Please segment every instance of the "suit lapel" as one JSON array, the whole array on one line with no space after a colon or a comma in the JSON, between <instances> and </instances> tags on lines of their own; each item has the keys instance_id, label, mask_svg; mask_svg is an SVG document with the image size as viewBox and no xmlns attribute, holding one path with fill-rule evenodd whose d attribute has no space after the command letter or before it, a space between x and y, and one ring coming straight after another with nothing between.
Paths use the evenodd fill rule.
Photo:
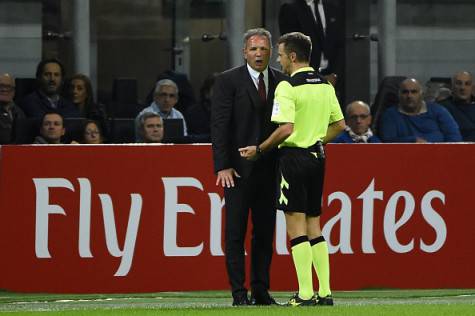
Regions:
<instances>
[{"instance_id":1,"label":"suit lapel","mask_svg":"<svg viewBox=\"0 0 475 316\"><path fill-rule=\"evenodd\" d=\"M297 3L298 15L301 22L304 30L309 30L314 34L305 34L311 37L315 37L320 44L324 37L323 32L320 26L319 27L310 7L307 4L305 0L301 0L301 1ZM318 6L314 9L318 10ZM318 12L316 10L316 14L318 14Z\"/></svg>"}]
</instances>

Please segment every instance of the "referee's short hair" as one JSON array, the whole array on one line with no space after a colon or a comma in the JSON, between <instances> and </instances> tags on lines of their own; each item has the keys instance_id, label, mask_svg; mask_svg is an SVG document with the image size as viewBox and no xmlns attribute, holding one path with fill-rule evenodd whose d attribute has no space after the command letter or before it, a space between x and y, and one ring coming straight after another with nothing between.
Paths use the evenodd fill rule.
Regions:
<instances>
[{"instance_id":1,"label":"referee's short hair","mask_svg":"<svg viewBox=\"0 0 475 316\"><path fill-rule=\"evenodd\" d=\"M296 56L297 61L302 62L309 62L312 48L312 43L310 37L300 32L292 32L283 35L278 39L278 44L284 44L284 49L287 54L294 52Z\"/></svg>"}]
</instances>

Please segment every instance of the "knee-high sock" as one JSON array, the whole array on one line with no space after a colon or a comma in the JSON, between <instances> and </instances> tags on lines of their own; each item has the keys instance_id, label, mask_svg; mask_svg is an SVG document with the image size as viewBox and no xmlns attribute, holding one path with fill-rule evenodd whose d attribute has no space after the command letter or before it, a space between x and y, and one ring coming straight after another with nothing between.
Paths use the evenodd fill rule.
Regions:
<instances>
[{"instance_id":1,"label":"knee-high sock","mask_svg":"<svg viewBox=\"0 0 475 316\"><path fill-rule=\"evenodd\" d=\"M330 272L329 257L328 246L323 236L320 236L310 241L313 257L313 264L318 277L319 285L318 295L321 297L324 297L331 294L330 285Z\"/></svg>"},{"instance_id":2,"label":"knee-high sock","mask_svg":"<svg viewBox=\"0 0 475 316\"><path fill-rule=\"evenodd\" d=\"M314 294L313 290L312 273L312 252L310 244L307 236L301 236L296 238L295 238L290 241L291 245L292 253L293 260L296 271L299 287L299 297L303 299L310 299Z\"/></svg>"}]
</instances>

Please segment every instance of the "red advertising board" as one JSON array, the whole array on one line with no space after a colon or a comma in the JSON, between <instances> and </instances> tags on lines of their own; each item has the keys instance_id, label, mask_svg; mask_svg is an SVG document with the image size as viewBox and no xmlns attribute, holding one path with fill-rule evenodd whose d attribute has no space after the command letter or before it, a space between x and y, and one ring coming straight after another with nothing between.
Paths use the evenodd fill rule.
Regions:
<instances>
[{"instance_id":1,"label":"red advertising board","mask_svg":"<svg viewBox=\"0 0 475 316\"><path fill-rule=\"evenodd\" d=\"M222 226L225 211L222 190L216 186L210 145L133 145L71 146L2 146L0 163L0 248L2 255L0 262L0 288L14 291L33 292L104 293L228 289L223 255ZM472 160L475 156L475 146L467 144L435 144L419 145L372 144L366 145L327 145L328 162L324 204L323 229L330 248L332 286L336 291L376 287L394 288L475 288L475 239L471 181L475 176ZM291 290L296 288L295 274L288 251L282 215L279 211L272 271L272 290Z\"/></svg>"}]
</instances>

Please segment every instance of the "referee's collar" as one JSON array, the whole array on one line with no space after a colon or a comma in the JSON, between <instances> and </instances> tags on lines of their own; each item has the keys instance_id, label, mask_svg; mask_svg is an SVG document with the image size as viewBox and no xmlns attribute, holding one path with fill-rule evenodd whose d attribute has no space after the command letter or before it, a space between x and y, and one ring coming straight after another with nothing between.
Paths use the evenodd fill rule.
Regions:
<instances>
[{"instance_id":1,"label":"referee's collar","mask_svg":"<svg viewBox=\"0 0 475 316\"><path fill-rule=\"evenodd\" d=\"M315 71L313 67L307 66L309 67L304 67L300 68L291 74L291 77L300 72L313 71Z\"/></svg>"}]
</instances>

